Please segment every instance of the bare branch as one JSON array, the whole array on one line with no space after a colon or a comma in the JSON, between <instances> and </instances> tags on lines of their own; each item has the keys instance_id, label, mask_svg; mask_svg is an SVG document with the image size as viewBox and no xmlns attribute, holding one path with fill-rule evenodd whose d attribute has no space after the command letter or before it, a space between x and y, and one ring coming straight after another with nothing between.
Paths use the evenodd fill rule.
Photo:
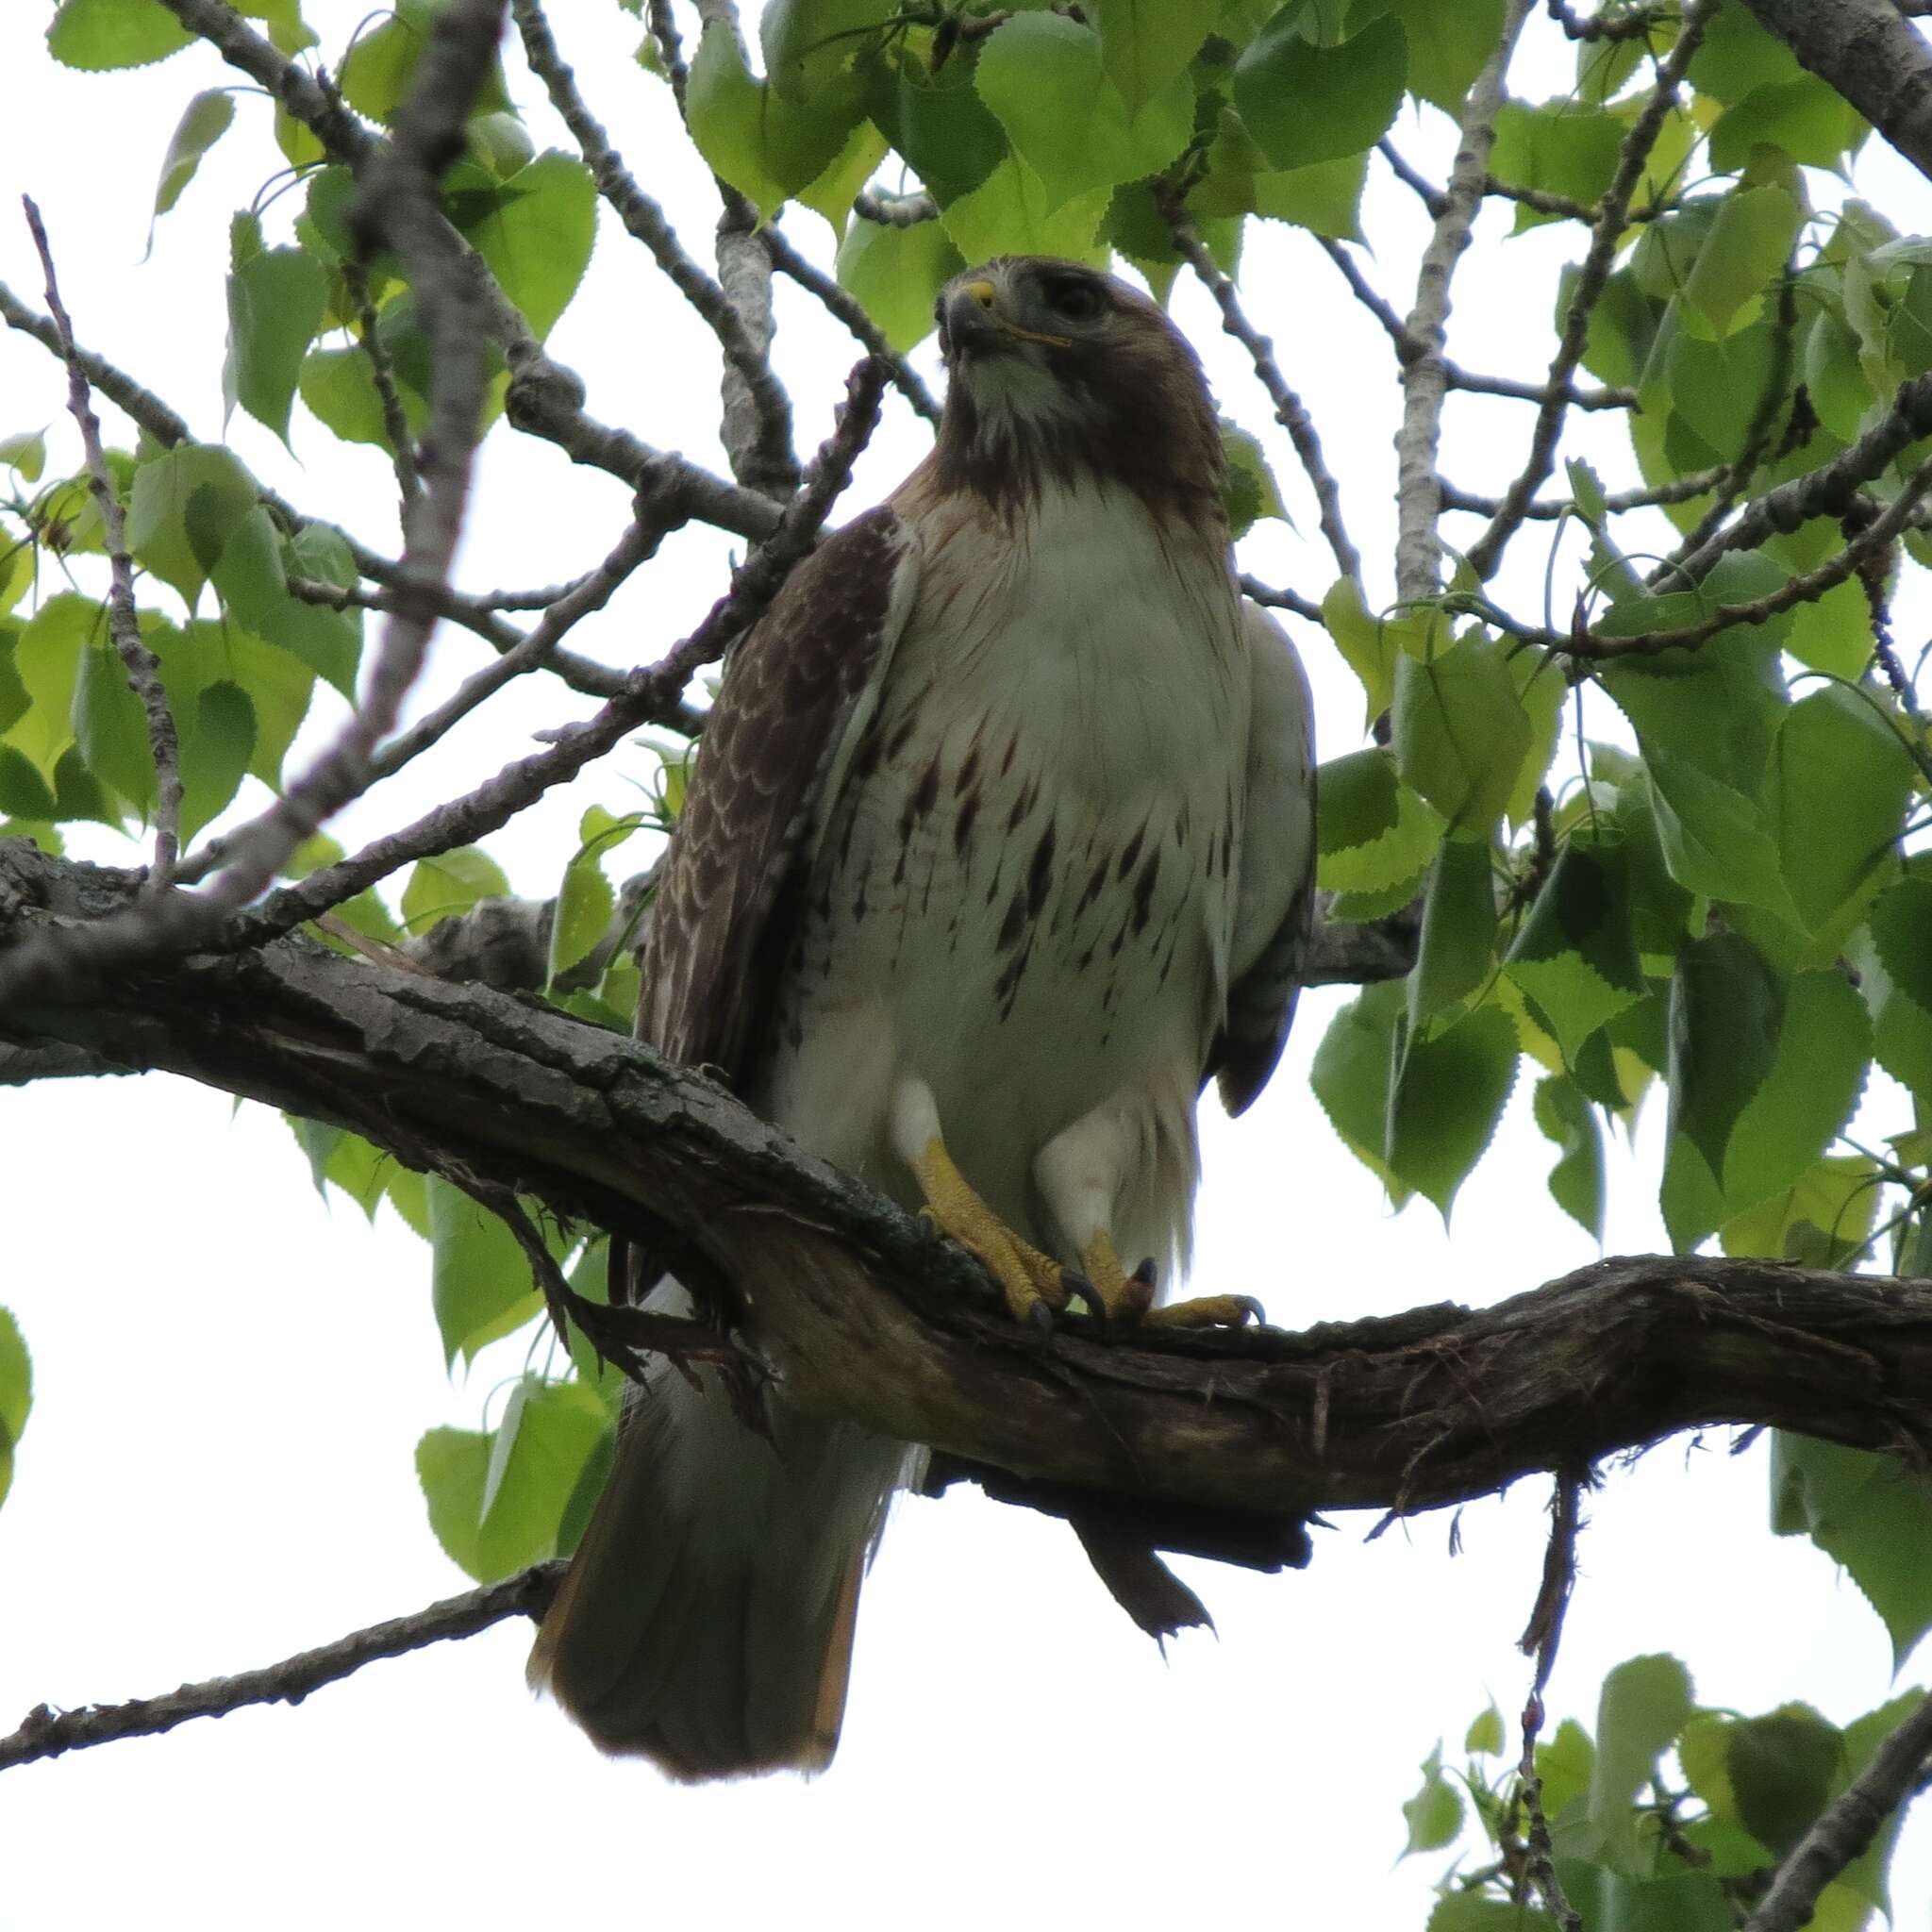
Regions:
<instances>
[{"instance_id":1,"label":"bare branch","mask_svg":"<svg viewBox=\"0 0 1932 1932\"><path fill-rule=\"evenodd\" d=\"M44 271L47 303L69 373L69 408L80 429L92 494L100 511L110 571L107 624L128 683L142 706L156 775L157 798L154 862L146 887L150 894L166 890L174 876L178 855L180 817L183 798L178 737L157 658L141 637L124 514L107 466L98 420L92 408L88 381L58 290L51 250L37 205L23 195L24 210Z\"/></svg>"},{"instance_id":2,"label":"bare branch","mask_svg":"<svg viewBox=\"0 0 1932 1932\"><path fill-rule=\"evenodd\" d=\"M1750 504L1732 525L1712 535L1701 547L1681 560L1680 571L1688 581L1700 582L1726 551L1755 547L1774 533L1789 534L1815 516L1843 516L1852 510L1860 487L1883 475L1910 444L1932 433L1932 373L1901 383L1885 416L1830 463L1776 487Z\"/></svg>"},{"instance_id":3,"label":"bare branch","mask_svg":"<svg viewBox=\"0 0 1932 1932\"><path fill-rule=\"evenodd\" d=\"M1328 468L1314 424L1299 395L1288 384L1274 358L1272 341L1257 330L1245 315L1231 281L1223 274L1191 223L1178 197L1167 185L1157 182L1154 191L1177 249L1214 299L1222 313L1224 330L1246 347L1257 374L1274 407L1275 419L1286 429L1317 497L1322 530L1342 575L1358 582L1361 575L1360 557L1347 534L1341 514L1339 486Z\"/></svg>"},{"instance_id":4,"label":"bare branch","mask_svg":"<svg viewBox=\"0 0 1932 1932\"><path fill-rule=\"evenodd\" d=\"M169 1694L110 1706L91 1705L58 1712L44 1705L38 1707L12 1735L0 1739L0 1770L129 1737L158 1735L194 1718L220 1717L251 1704L299 1703L319 1688L345 1677L374 1660L404 1655L435 1642L471 1636L515 1615L541 1621L567 1565L555 1561L535 1565L508 1578L437 1602L415 1613L379 1624L261 1669L180 1687Z\"/></svg>"},{"instance_id":5,"label":"bare branch","mask_svg":"<svg viewBox=\"0 0 1932 1932\"><path fill-rule=\"evenodd\" d=\"M1534 1677L1522 1718L1523 1744L1518 1772L1527 1821L1527 1874L1563 1932L1584 1932L1584 1922L1567 1898L1557 1874L1549 1825L1541 1801L1542 1783L1536 1768L1535 1748L1544 1717L1543 1698L1560 1642L1562 1627L1576 1576L1576 1544L1580 1524L1580 1479L1571 1471L1557 1476L1551 1504L1552 1522L1539 1594L1519 1647L1535 1659Z\"/></svg>"},{"instance_id":6,"label":"bare branch","mask_svg":"<svg viewBox=\"0 0 1932 1932\"><path fill-rule=\"evenodd\" d=\"M1488 197L1506 199L1545 214L1593 225L1599 212L1598 207L1543 190L1504 182L1492 175L1485 178L1484 192ZM1626 211L1625 220L1632 225L1653 221L1674 210L1678 204L1674 200L1668 199L1637 206Z\"/></svg>"},{"instance_id":7,"label":"bare branch","mask_svg":"<svg viewBox=\"0 0 1932 1932\"><path fill-rule=\"evenodd\" d=\"M774 267L810 292L888 369L891 382L920 416L936 425L941 408L907 359L897 354L858 301L798 253L774 223L759 231Z\"/></svg>"},{"instance_id":8,"label":"bare branch","mask_svg":"<svg viewBox=\"0 0 1932 1932\"><path fill-rule=\"evenodd\" d=\"M92 389L105 395L165 448L193 440L182 419L156 395L98 355L75 344L73 352ZM41 315L18 299L4 284L0 284L0 319L13 328L35 338L52 352L65 359L60 332L51 319Z\"/></svg>"},{"instance_id":9,"label":"bare branch","mask_svg":"<svg viewBox=\"0 0 1932 1932\"><path fill-rule=\"evenodd\" d=\"M1308 622L1319 625L1323 622L1322 611L1318 605L1291 590L1272 588L1247 574L1241 574L1237 579L1242 593L1256 603L1270 608L1286 609Z\"/></svg>"},{"instance_id":10,"label":"bare branch","mask_svg":"<svg viewBox=\"0 0 1932 1932\"><path fill-rule=\"evenodd\" d=\"M1636 488L1606 496L1606 512L1615 514L1693 499L1719 488L1730 474L1731 465L1722 464L1648 488ZM1443 509L1493 517L1500 508L1502 499L1465 491L1445 481L1441 486ZM1529 520L1551 520L1574 512L1576 507L1572 499L1539 499L1524 507L1523 515Z\"/></svg>"},{"instance_id":11,"label":"bare branch","mask_svg":"<svg viewBox=\"0 0 1932 1932\"><path fill-rule=\"evenodd\" d=\"M1433 184L1401 156L1386 139L1376 143L1376 152L1381 155L1398 179L1410 188L1422 202L1432 220L1440 221L1448 208L1448 200L1443 191Z\"/></svg>"},{"instance_id":12,"label":"bare branch","mask_svg":"<svg viewBox=\"0 0 1932 1932\"><path fill-rule=\"evenodd\" d=\"M1390 303L1374 289L1352 256L1341 243L1318 235L1312 238L1341 271L1355 295L1389 334L1399 360L1406 364L1430 355L1429 346L1412 334ZM1551 395L1547 386L1467 371L1454 361L1442 357L1439 362L1449 389L1541 403ZM1636 391L1620 385L1580 390L1573 384L1565 396L1570 406L1589 410L1636 408L1639 399Z\"/></svg>"},{"instance_id":13,"label":"bare branch","mask_svg":"<svg viewBox=\"0 0 1932 1932\"><path fill-rule=\"evenodd\" d=\"M769 366L765 351L724 290L686 253L661 207L639 186L579 93L573 69L562 60L539 0L509 0L528 62L573 135L600 192L631 235L645 245L674 286L711 330L749 400L754 426L744 465L733 450L734 470L742 481L768 493L789 494L797 485L797 466L791 455L791 404Z\"/></svg>"},{"instance_id":14,"label":"bare branch","mask_svg":"<svg viewBox=\"0 0 1932 1932\"><path fill-rule=\"evenodd\" d=\"M341 264L344 286L356 306L359 343L368 361L384 425L405 520L420 491L413 443L386 349L381 341L365 269L360 262L345 258Z\"/></svg>"},{"instance_id":15,"label":"bare branch","mask_svg":"<svg viewBox=\"0 0 1932 1932\"><path fill-rule=\"evenodd\" d=\"M1405 363L1402 375L1404 410L1396 440L1398 529L1395 562L1397 599L1409 602L1433 597L1440 584L1438 526L1441 508L1438 453L1447 374L1443 362L1452 278L1458 259L1468 246L1494 138L1494 124L1504 97L1507 70L1531 0L1509 0L1498 46L1470 88L1461 120L1458 146L1446 192L1420 266L1415 303L1404 325L1404 334L1426 351ZM1551 374L1552 388L1567 389L1570 370Z\"/></svg>"},{"instance_id":16,"label":"bare branch","mask_svg":"<svg viewBox=\"0 0 1932 1932\"><path fill-rule=\"evenodd\" d=\"M1590 318L1608 278L1632 199L1686 69L1700 44L1718 0L1688 0L1675 43L1659 67L1649 98L1621 143L1617 168L1600 204L1591 243L1573 288L1557 353L1550 365L1547 382L1550 393L1541 408L1524 467L1507 491L1499 512L1468 553L1468 564L1479 581L1489 580L1499 565L1506 547L1523 521L1524 509L1551 471L1568 405L1565 394L1586 347Z\"/></svg>"},{"instance_id":17,"label":"bare branch","mask_svg":"<svg viewBox=\"0 0 1932 1932\"><path fill-rule=\"evenodd\" d=\"M1809 1924L1824 1888L1866 1850L1891 1813L1907 1801L1932 1759L1932 1696L1925 1697L1879 1746L1863 1771L1820 1816L1780 1865L1769 1890L1744 1925L1741 1932L1796 1932Z\"/></svg>"},{"instance_id":18,"label":"bare branch","mask_svg":"<svg viewBox=\"0 0 1932 1932\"><path fill-rule=\"evenodd\" d=\"M615 746L628 732L675 705L694 672L717 658L759 615L812 543L834 501L848 482L852 465L876 423L884 378L879 366L867 360L853 372L839 425L819 452L804 487L781 518L778 530L734 573L731 585L694 631L656 664L630 673L622 691L591 719L563 727L543 751L511 762L477 789L434 809L350 857L273 894L258 910L232 924L227 941L236 946L259 944L345 901L410 861L467 843L499 828L543 793Z\"/></svg>"},{"instance_id":19,"label":"bare branch","mask_svg":"<svg viewBox=\"0 0 1932 1932\"><path fill-rule=\"evenodd\" d=\"M930 194L923 192L899 195L889 194L869 189L860 191L854 203L854 212L861 218L884 225L907 227L938 218L940 209Z\"/></svg>"},{"instance_id":20,"label":"bare branch","mask_svg":"<svg viewBox=\"0 0 1932 1932\"><path fill-rule=\"evenodd\" d=\"M1595 16L1580 17L1565 0L1546 0L1548 13L1571 40L1589 42L1618 42L1645 36L1671 13L1665 6L1610 4Z\"/></svg>"}]
</instances>

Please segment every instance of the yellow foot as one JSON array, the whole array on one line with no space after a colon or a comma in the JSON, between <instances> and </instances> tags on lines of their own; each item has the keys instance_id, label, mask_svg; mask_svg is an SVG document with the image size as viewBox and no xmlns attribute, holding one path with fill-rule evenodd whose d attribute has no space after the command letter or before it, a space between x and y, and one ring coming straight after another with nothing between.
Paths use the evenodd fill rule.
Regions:
<instances>
[{"instance_id":1,"label":"yellow foot","mask_svg":"<svg viewBox=\"0 0 1932 1932\"><path fill-rule=\"evenodd\" d=\"M1154 1264L1149 1259L1130 1275L1124 1270L1109 1237L1104 1233L1093 1238L1082 1256L1086 1277L1107 1317L1156 1326L1189 1328L1222 1325L1240 1326L1251 1319L1259 1324L1264 1318L1260 1304L1253 1298L1236 1295L1207 1296L1159 1307L1153 1306L1157 1287Z\"/></svg>"},{"instance_id":2,"label":"yellow foot","mask_svg":"<svg viewBox=\"0 0 1932 1932\"><path fill-rule=\"evenodd\" d=\"M1049 1326L1053 1313L1065 1306L1069 1291L1061 1264L1028 1243L997 1217L960 1174L938 1137L929 1141L914 1169L926 1201L925 1212L938 1228L974 1254L1000 1283L1015 1320L1038 1326Z\"/></svg>"}]
</instances>

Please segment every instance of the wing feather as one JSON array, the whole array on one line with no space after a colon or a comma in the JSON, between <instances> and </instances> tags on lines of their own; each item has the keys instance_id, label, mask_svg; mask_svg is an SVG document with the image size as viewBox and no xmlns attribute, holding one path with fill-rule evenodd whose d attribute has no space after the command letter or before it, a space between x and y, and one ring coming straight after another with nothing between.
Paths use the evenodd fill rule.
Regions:
<instances>
[{"instance_id":1,"label":"wing feather","mask_svg":"<svg viewBox=\"0 0 1932 1932\"><path fill-rule=\"evenodd\" d=\"M1315 785L1311 697L1298 658L1285 632L1258 606L1243 605L1253 680L1252 720L1246 763L1246 807L1226 1015L1203 1076L1217 1075L1222 1099L1230 1114L1241 1114L1263 1090L1278 1060L1291 1026L1314 915Z\"/></svg>"},{"instance_id":2,"label":"wing feather","mask_svg":"<svg viewBox=\"0 0 1932 1932\"><path fill-rule=\"evenodd\" d=\"M765 615L734 648L706 724L680 821L667 856L643 955L638 1033L675 1061L715 1067L734 1085L745 1079L772 1009L771 984L791 948L808 835L825 785L849 741L848 722L874 693L909 608L916 580L916 552L907 526L891 508L880 506L833 534L792 574Z\"/></svg>"}]
</instances>

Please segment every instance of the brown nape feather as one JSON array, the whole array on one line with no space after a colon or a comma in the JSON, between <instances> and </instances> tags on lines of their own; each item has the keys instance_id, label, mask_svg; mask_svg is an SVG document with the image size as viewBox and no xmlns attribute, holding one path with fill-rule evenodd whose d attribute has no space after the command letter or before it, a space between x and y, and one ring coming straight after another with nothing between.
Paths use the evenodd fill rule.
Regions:
<instances>
[{"instance_id":1,"label":"brown nape feather","mask_svg":"<svg viewBox=\"0 0 1932 1932\"><path fill-rule=\"evenodd\" d=\"M998 258L950 284L947 293L978 277L995 278L1007 302L1024 305L1041 277L1080 276L1101 293L1108 307L1097 327L1068 333L1063 341L1016 341L996 355L1027 358L1052 384L1065 407L1032 416L989 411L974 395L976 360L955 342L948 350L949 388L939 438L931 456L901 491L975 491L1011 520L1025 509L1047 482L1067 488L1094 475L1124 486L1158 517L1216 531L1226 541L1224 498L1225 465L1219 424L1193 348L1147 295L1114 277L1050 258Z\"/></svg>"}]
</instances>

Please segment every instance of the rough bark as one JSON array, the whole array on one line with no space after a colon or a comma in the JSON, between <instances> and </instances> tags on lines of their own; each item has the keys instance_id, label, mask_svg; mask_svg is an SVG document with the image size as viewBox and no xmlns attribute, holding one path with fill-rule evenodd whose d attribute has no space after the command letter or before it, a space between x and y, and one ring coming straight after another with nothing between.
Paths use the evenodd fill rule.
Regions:
<instances>
[{"instance_id":1,"label":"rough bark","mask_svg":"<svg viewBox=\"0 0 1932 1932\"><path fill-rule=\"evenodd\" d=\"M1045 1485L1103 1491L1172 1520L1175 1541L1233 1556L1251 1543L1294 1561L1287 1523L1322 1509L1440 1507L1704 1424L1777 1424L1856 1446L1916 1453L1932 1439L1932 1282L1838 1275L1757 1261L1696 1257L1612 1258L1476 1312L1442 1303L1388 1318L1284 1331L1119 1336L1074 1319L1046 1340L1014 1328L975 1263L898 1210L796 1148L702 1075L668 1065L641 1044L515 997L331 954L297 935L251 953L204 957L89 984L0 1016L0 1037L31 1054L81 1048L106 1066L166 1071L362 1132L406 1163L512 1185L561 1215L688 1249L737 1290L733 1318L751 1355L798 1401ZM0 935L46 917L98 918L125 903L137 877L79 865L0 841ZM1300 1307L1322 1295L1319 1284L1295 1283Z\"/></svg>"}]
</instances>

